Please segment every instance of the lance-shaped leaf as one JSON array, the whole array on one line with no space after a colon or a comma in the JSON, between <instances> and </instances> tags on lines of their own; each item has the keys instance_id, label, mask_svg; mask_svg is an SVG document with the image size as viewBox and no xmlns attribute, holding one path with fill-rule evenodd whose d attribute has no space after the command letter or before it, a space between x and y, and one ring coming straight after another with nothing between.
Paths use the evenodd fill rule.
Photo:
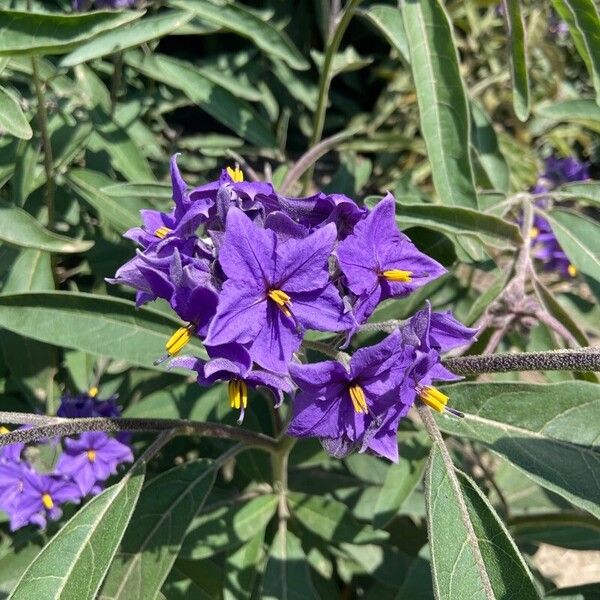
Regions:
<instances>
[{"instance_id":1,"label":"lance-shaped leaf","mask_svg":"<svg viewBox=\"0 0 600 600\"><path fill-rule=\"evenodd\" d=\"M252 12L244 8L239 4L224 4L203 0L170 0L171 5L188 10L206 22L236 33L249 39L269 56L271 55L283 60L292 68L302 70L310 68L308 63L284 32L280 31L268 22L261 19Z\"/></svg>"},{"instance_id":2,"label":"lance-shaped leaf","mask_svg":"<svg viewBox=\"0 0 600 600\"><path fill-rule=\"evenodd\" d=\"M435 598L447 600L462 600L466 598L486 600L493 600L515 596L522 600L533 600L539 598L529 570L504 525L485 496L472 480L444 462L441 449L436 445L432 450L426 477L426 498Z\"/></svg>"},{"instance_id":3,"label":"lance-shaped leaf","mask_svg":"<svg viewBox=\"0 0 600 600\"><path fill-rule=\"evenodd\" d=\"M33 133L28 121L20 107L18 100L13 94L6 89L0 86L0 135L3 131L22 139L30 139Z\"/></svg>"},{"instance_id":4,"label":"lance-shaped leaf","mask_svg":"<svg viewBox=\"0 0 600 600\"><path fill-rule=\"evenodd\" d=\"M577 100L567 100L543 106L536 110L539 115L552 121L573 123L585 126L595 131L600 131L600 107L592 100L579 99Z\"/></svg>"},{"instance_id":5,"label":"lance-shaped leaf","mask_svg":"<svg viewBox=\"0 0 600 600\"><path fill-rule=\"evenodd\" d=\"M10 597L14 600L27 600L34 598L69 600L79 600L83 598L94 598L110 565L132 515L144 481L145 463L140 463L118 483L112 486L94 498L75 514L42 550L24 573Z\"/></svg>"},{"instance_id":6,"label":"lance-shaped leaf","mask_svg":"<svg viewBox=\"0 0 600 600\"><path fill-rule=\"evenodd\" d=\"M181 11L172 11L147 18L118 29L101 34L92 40L80 46L61 60L60 65L69 67L136 46L162 37L170 33L193 18L192 13Z\"/></svg>"},{"instance_id":7,"label":"lance-shaped leaf","mask_svg":"<svg viewBox=\"0 0 600 600\"><path fill-rule=\"evenodd\" d=\"M145 12L129 10L120 12L114 11L98 11L90 13L72 14L48 13L38 13L26 11L0 10L0 55L37 54L58 54L67 52L76 46L81 42L90 40L94 36L118 27L140 17Z\"/></svg>"},{"instance_id":8,"label":"lance-shaped leaf","mask_svg":"<svg viewBox=\"0 0 600 600\"><path fill-rule=\"evenodd\" d=\"M503 4L509 36L509 45L511 68L511 73L513 88L513 103L516 115L522 122L528 118L530 109L529 88L529 81L527 67L525 34L523 18L519 0L504 0Z\"/></svg>"},{"instance_id":9,"label":"lance-shaped leaf","mask_svg":"<svg viewBox=\"0 0 600 600\"><path fill-rule=\"evenodd\" d=\"M600 224L596 221L572 211L558 209L552 211L546 215L554 233L560 244L572 263L576 266L578 270L600 281Z\"/></svg>"},{"instance_id":10,"label":"lance-shaped leaf","mask_svg":"<svg viewBox=\"0 0 600 600\"><path fill-rule=\"evenodd\" d=\"M218 461L198 460L172 468L154 479L143 489L118 553L109 569L100 593L99 599L130 600L152 600L156 598L175 561L188 526L205 501L214 483Z\"/></svg>"},{"instance_id":11,"label":"lance-shaped leaf","mask_svg":"<svg viewBox=\"0 0 600 600\"><path fill-rule=\"evenodd\" d=\"M578 182L563 185L555 192L562 198L577 200L599 205L600 207L600 183L594 182L588 182L582 183Z\"/></svg>"},{"instance_id":12,"label":"lance-shaped leaf","mask_svg":"<svg viewBox=\"0 0 600 600\"><path fill-rule=\"evenodd\" d=\"M181 324L175 319L150 309L136 309L134 302L105 296L65 292L35 292L0 296L0 326L25 336L58 346L77 349L91 354L107 356L151 368L154 360L163 355L166 341ZM203 355L204 351L199 341L194 340L189 347L190 353Z\"/></svg>"},{"instance_id":13,"label":"lance-shaped leaf","mask_svg":"<svg viewBox=\"0 0 600 600\"><path fill-rule=\"evenodd\" d=\"M477 209L478 204L469 150L470 126L466 94L460 74L456 48L453 40L450 21L441 3L437 0L403 0L401 7L410 54L412 71L419 105L421 129L427 148L435 188L443 204Z\"/></svg>"},{"instance_id":14,"label":"lance-shaped leaf","mask_svg":"<svg viewBox=\"0 0 600 600\"><path fill-rule=\"evenodd\" d=\"M21 208L0 202L0 240L8 244L23 248L28 248L57 253L75 253L84 252L93 246L93 241L72 239L52 232L43 227L35 218Z\"/></svg>"},{"instance_id":15,"label":"lance-shaped leaf","mask_svg":"<svg viewBox=\"0 0 600 600\"><path fill-rule=\"evenodd\" d=\"M438 418L438 424L443 431L482 442L540 485L560 495L573 504L599 517L600 479L597 474L600 467L600 455L597 424L600 418L600 397L597 384L580 381L572 381L553 384L491 383L467 383L447 386L444 391L449 395L452 406L466 413L464 419Z\"/></svg>"},{"instance_id":16,"label":"lance-shaped leaf","mask_svg":"<svg viewBox=\"0 0 600 600\"><path fill-rule=\"evenodd\" d=\"M357 14L365 18L375 26L386 38L393 48L395 48L406 63L410 63L410 56L401 11L396 7L385 5L374 5L365 10L359 10Z\"/></svg>"},{"instance_id":17,"label":"lance-shaped leaf","mask_svg":"<svg viewBox=\"0 0 600 600\"><path fill-rule=\"evenodd\" d=\"M312 584L308 563L299 539L292 533L285 529L279 529L272 543L266 568L262 583L260 598L267 600L279 600L289 598L315 599L320 598Z\"/></svg>"}]
</instances>

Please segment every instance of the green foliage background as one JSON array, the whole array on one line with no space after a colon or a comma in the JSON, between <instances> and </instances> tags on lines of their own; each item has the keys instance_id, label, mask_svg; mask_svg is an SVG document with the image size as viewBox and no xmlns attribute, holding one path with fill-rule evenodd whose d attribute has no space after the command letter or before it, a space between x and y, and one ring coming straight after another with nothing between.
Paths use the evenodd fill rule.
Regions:
<instances>
[{"instance_id":1,"label":"green foliage background","mask_svg":"<svg viewBox=\"0 0 600 600\"><path fill-rule=\"evenodd\" d=\"M451 309L468 326L477 323L513 277L513 260L524 243L517 224L518 206L551 153L591 160L594 175L600 166L600 20L592 0L504 3L425 0L382 2L164 0L147 2L137 10L73 15L68 2L8 0L0 9L0 394L2 410L54 414L63 390L83 390L99 382L102 396L118 392L127 417L178 418L234 424L222 385L203 390L178 373L151 366L178 322L165 304L135 310L131 292L104 283L134 252L121 233L139 223L139 208L169 208L168 158L176 151L187 181L193 186L215 178L222 167L239 162L248 177L272 180L278 189L299 195L317 189L344 193L370 205L391 190L398 200L398 223L421 248L449 268L449 274L408 299L387 302L372 320L405 319L429 297L437 310ZM15 598L338 598L599 598L600 584L560 592L532 566L531 558L541 542L577 549L600 549L600 463L599 446L600 391L592 374L550 372L531 375L497 374L447 387L453 406L469 415L464 421L436 418L448 444L428 438L417 418L406 420L399 435L401 461L395 466L363 454L332 460L314 440L296 444L281 471L287 448L271 456L262 449L231 450L229 441L187 436L171 441L150 464L143 458L111 487L48 532L0 530L0 596ZM599 183L561 187L547 217L580 277L569 282L541 272L531 278L529 291L566 332L561 338L544 322L501 330L497 350L533 351L596 343L600 334ZM265 397L252 396L244 427L274 436L278 433ZM471 353L482 353L498 329L488 321ZM552 34L551 10L570 26L568 35ZM154 433L135 436L139 455L154 438ZM287 475L287 505L281 507L281 472ZM374 333L361 333L360 345L374 342Z\"/></svg>"}]
</instances>

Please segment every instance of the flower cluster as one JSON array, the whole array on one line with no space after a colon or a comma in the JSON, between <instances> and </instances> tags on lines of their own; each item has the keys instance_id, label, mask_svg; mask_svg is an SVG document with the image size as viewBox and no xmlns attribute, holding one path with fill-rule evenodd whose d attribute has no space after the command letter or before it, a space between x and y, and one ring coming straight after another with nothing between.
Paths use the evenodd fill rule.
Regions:
<instances>
[{"instance_id":1,"label":"flower cluster","mask_svg":"<svg viewBox=\"0 0 600 600\"><path fill-rule=\"evenodd\" d=\"M137 0L74 0L72 2L74 10L79 11L85 11L90 9L92 5L100 9L106 8L115 9L129 8L134 6Z\"/></svg>"},{"instance_id":2,"label":"flower cluster","mask_svg":"<svg viewBox=\"0 0 600 600\"><path fill-rule=\"evenodd\" d=\"M11 444L0 449L0 509L7 513L10 519L10 526L13 531L31 523L45 528L47 520L58 520L62 513L61 506L68 502L79 503L85 496L98 494L103 488L105 482L112 474L116 474L119 465L133 461L133 455L127 437L116 439L103 432L87 432L75 437L64 438L60 454L50 473L43 473L29 461L29 449L23 443ZM97 388L92 388L88 393L75 396L63 396L57 415L66 418L109 416L119 416L120 412L114 397L104 400L97 399ZM6 433L10 430L2 427L0 433ZM47 444L55 444L59 442L53 441Z\"/></svg>"},{"instance_id":3,"label":"flower cluster","mask_svg":"<svg viewBox=\"0 0 600 600\"><path fill-rule=\"evenodd\" d=\"M394 198L389 194L370 212L345 195L319 193L302 199L279 195L270 183L245 181L239 167L223 169L219 180L191 189L183 181L174 156L171 162L174 208L169 212L142 210L143 225L124 234L140 246L136 256L119 269L112 283L123 283L136 289L138 305L162 297L185 323L168 341L161 361L172 358L171 365L195 370L200 386L227 380L231 407L241 410L240 422L248 403L248 388L262 386L272 391L277 406L298 387L288 434L320 437L326 449L337 456L354 449L367 450L396 459L396 428L417 395L443 413L448 398L430 386L431 380L456 378L441 366L440 353L471 341L476 331L464 327L449 314L432 313L429 306L379 344L359 350L351 358L339 348L348 348L352 338L383 300L404 297L446 272L441 265L418 250L396 226ZM299 360L306 330L328 333L332 343L323 347L343 360L304 365ZM194 335L202 340L210 358L175 357Z\"/></svg>"},{"instance_id":4,"label":"flower cluster","mask_svg":"<svg viewBox=\"0 0 600 600\"><path fill-rule=\"evenodd\" d=\"M556 271L564 277L574 277L577 273L575 266L571 264L554 234L548 221L539 215L535 215L530 235L535 251L534 256L543 263L544 268L549 271ZM535 194L544 194L551 191L562 184L570 182L584 181L589 179L589 165L571 157L561 158L551 156L545 160L545 169L531 192ZM546 201L542 198L535 203L542 209L545 205Z\"/></svg>"}]
</instances>

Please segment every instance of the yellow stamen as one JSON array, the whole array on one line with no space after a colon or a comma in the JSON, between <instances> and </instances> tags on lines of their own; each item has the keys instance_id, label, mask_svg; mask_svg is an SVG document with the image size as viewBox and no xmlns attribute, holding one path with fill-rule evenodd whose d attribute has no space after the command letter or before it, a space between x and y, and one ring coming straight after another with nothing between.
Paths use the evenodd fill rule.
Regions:
<instances>
[{"instance_id":1,"label":"yellow stamen","mask_svg":"<svg viewBox=\"0 0 600 600\"><path fill-rule=\"evenodd\" d=\"M568 273L571 277L575 277L576 276L578 272L576 267L572 264L569 264L568 269L567 268Z\"/></svg>"},{"instance_id":2,"label":"yellow stamen","mask_svg":"<svg viewBox=\"0 0 600 600\"><path fill-rule=\"evenodd\" d=\"M433 386L425 386L418 389L419 398L426 404L436 411L441 413L445 412L447 403L450 398L444 394Z\"/></svg>"},{"instance_id":3,"label":"yellow stamen","mask_svg":"<svg viewBox=\"0 0 600 600\"><path fill-rule=\"evenodd\" d=\"M394 282L412 282L413 273L412 271L408 271L396 269L392 269L390 270L386 270L382 272L382 275L386 280Z\"/></svg>"},{"instance_id":4,"label":"yellow stamen","mask_svg":"<svg viewBox=\"0 0 600 600\"><path fill-rule=\"evenodd\" d=\"M51 510L54 506L54 503L52 498L48 493L44 493L42 496L42 502L44 506L47 510Z\"/></svg>"},{"instance_id":5,"label":"yellow stamen","mask_svg":"<svg viewBox=\"0 0 600 600\"><path fill-rule=\"evenodd\" d=\"M276 289L268 291L267 296L277 304L286 317L291 317L291 313L289 309L292 303L289 295L281 290Z\"/></svg>"},{"instance_id":6,"label":"yellow stamen","mask_svg":"<svg viewBox=\"0 0 600 600\"><path fill-rule=\"evenodd\" d=\"M172 229L169 228L165 226L163 226L159 228L154 232L154 235L162 239L172 232Z\"/></svg>"},{"instance_id":7,"label":"yellow stamen","mask_svg":"<svg viewBox=\"0 0 600 600\"><path fill-rule=\"evenodd\" d=\"M231 167L228 166L226 170L229 175L233 181L237 183L239 182L243 182L244 180L244 176L242 170L238 167L240 166L236 164L235 169Z\"/></svg>"},{"instance_id":8,"label":"yellow stamen","mask_svg":"<svg viewBox=\"0 0 600 600\"><path fill-rule=\"evenodd\" d=\"M228 388L228 394L230 407L236 409L246 408L248 399L248 391L246 383L241 380L233 379L229 381Z\"/></svg>"},{"instance_id":9,"label":"yellow stamen","mask_svg":"<svg viewBox=\"0 0 600 600\"><path fill-rule=\"evenodd\" d=\"M538 228L536 227L532 227L530 230L529 235L531 239L535 239L540 233Z\"/></svg>"},{"instance_id":10,"label":"yellow stamen","mask_svg":"<svg viewBox=\"0 0 600 600\"><path fill-rule=\"evenodd\" d=\"M88 390L88 395L92 398L96 398L99 392L99 391L98 387L94 386Z\"/></svg>"},{"instance_id":11,"label":"yellow stamen","mask_svg":"<svg viewBox=\"0 0 600 600\"><path fill-rule=\"evenodd\" d=\"M5 433L10 433L10 431L7 427L3 426L0 426L0 435L7 434Z\"/></svg>"},{"instance_id":12,"label":"yellow stamen","mask_svg":"<svg viewBox=\"0 0 600 600\"><path fill-rule=\"evenodd\" d=\"M91 449L87 451L87 457L90 462L94 462L96 458L96 454L95 450Z\"/></svg>"},{"instance_id":13,"label":"yellow stamen","mask_svg":"<svg viewBox=\"0 0 600 600\"><path fill-rule=\"evenodd\" d=\"M165 347L169 356L173 356L179 353L184 346L190 341L195 329L193 323L186 326L179 328L171 337L167 342Z\"/></svg>"},{"instance_id":14,"label":"yellow stamen","mask_svg":"<svg viewBox=\"0 0 600 600\"><path fill-rule=\"evenodd\" d=\"M362 388L358 384L354 384L349 387L349 392L352 403L354 408L357 413L367 413L368 411L365 394Z\"/></svg>"}]
</instances>

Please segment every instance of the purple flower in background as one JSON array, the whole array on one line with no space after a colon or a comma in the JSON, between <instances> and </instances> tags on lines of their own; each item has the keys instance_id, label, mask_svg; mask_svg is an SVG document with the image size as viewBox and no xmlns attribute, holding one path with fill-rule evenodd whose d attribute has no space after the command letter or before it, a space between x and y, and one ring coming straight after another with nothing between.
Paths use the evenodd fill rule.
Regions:
<instances>
[{"instance_id":1,"label":"purple flower in background","mask_svg":"<svg viewBox=\"0 0 600 600\"><path fill-rule=\"evenodd\" d=\"M111 475L117 473L117 467L122 464L133 462L133 455L130 447L122 443L103 432L85 432L80 435L78 439L68 438L64 440L64 450L59 459L56 466L56 473L70 478L78 485L82 497L101 488L95 489L98 483L102 483Z\"/></svg>"},{"instance_id":2,"label":"purple flower in background","mask_svg":"<svg viewBox=\"0 0 600 600\"><path fill-rule=\"evenodd\" d=\"M61 403L57 411L57 416L65 418L98 417L118 417L121 413L117 401L118 396L114 395L101 401L98 397L98 388L92 387L88 392L75 395L65 394L61 397Z\"/></svg>"},{"instance_id":3,"label":"purple flower in background","mask_svg":"<svg viewBox=\"0 0 600 600\"><path fill-rule=\"evenodd\" d=\"M551 190L562 184L571 182L584 181L590 179L589 170L589 163L580 161L572 157L561 158L554 156L550 156L545 161L545 167L544 172L539 176L537 184L531 189L532 193L540 194Z\"/></svg>"},{"instance_id":4,"label":"purple flower in background","mask_svg":"<svg viewBox=\"0 0 600 600\"><path fill-rule=\"evenodd\" d=\"M194 370L197 374L197 383L202 386L209 386L219 381L228 381L228 396L230 407L241 411L238 425L243 421L248 399L248 388L266 387L272 394L275 400L275 406L279 407L283 401L284 392L291 393L293 388L288 377L253 367L252 360L250 354L243 346L236 344L229 344L207 349L212 358L206 361L193 357L180 357L172 360L171 367L179 367Z\"/></svg>"},{"instance_id":5,"label":"purple flower in background","mask_svg":"<svg viewBox=\"0 0 600 600\"><path fill-rule=\"evenodd\" d=\"M220 265L228 278L223 285L216 314L209 328L206 345L220 345L234 342L247 345L252 359L264 368L276 372L286 372L289 360L300 345L304 328L322 331L341 331L349 327L351 321L344 313L344 307L338 292L329 280L328 263L336 238L335 226L330 224L301 240L291 239L284 243L279 242L275 233L258 227L240 209L234 208L228 212L226 230L219 254Z\"/></svg>"},{"instance_id":6,"label":"purple flower in background","mask_svg":"<svg viewBox=\"0 0 600 600\"><path fill-rule=\"evenodd\" d=\"M409 365L409 355L403 345L400 331L395 331L380 343L357 351L350 360L348 368L335 360L312 364L290 364L290 374L300 389L295 398L293 406L293 415L288 430L288 434L299 437L315 437L324 438L324 445L330 451L339 453L362 445L364 450L369 449L392 460L397 460L397 449L371 434L373 427L381 424L381 417L397 401L399 387L404 377L405 370ZM368 440L363 439L368 431Z\"/></svg>"},{"instance_id":7,"label":"purple flower in background","mask_svg":"<svg viewBox=\"0 0 600 600\"><path fill-rule=\"evenodd\" d=\"M24 468L22 474L22 489L14 498L9 512L10 518L10 525L12 532L28 524L35 524L42 528L46 526L47 520L58 520L62 514L61 505L67 502L78 503L81 496L79 488L73 481L53 475L40 474Z\"/></svg>"},{"instance_id":8,"label":"purple flower in background","mask_svg":"<svg viewBox=\"0 0 600 600\"><path fill-rule=\"evenodd\" d=\"M27 463L8 461L3 460L0 464L0 510L4 511L10 515L16 502L24 487L24 472L31 469Z\"/></svg>"},{"instance_id":9,"label":"purple flower in background","mask_svg":"<svg viewBox=\"0 0 600 600\"><path fill-rule=\"evenodd\" d=\"M362 322L367 319L379 302L391 297L404 297L447 271L440 264L417 250L408 237L398 230L395 219L395 200L389 193L372 211L367 217L356 225L353 233L340 243L337 251L340 267L345 277L348 287L357 297L355 312L357 321Z\"/></svg>"},{"instance_id":10,"label":"purple flower in background","mask_svg":"<svg viewBox=\"0 0 600 600\"><path fill-rule=\"evenodd\" d=\"M73 8L77 11L85 11L90 9L94 5L98 8L109 8L116 9L129 8L134 6L137 0L73 0Z\"/></svg>"}]
</instances>

